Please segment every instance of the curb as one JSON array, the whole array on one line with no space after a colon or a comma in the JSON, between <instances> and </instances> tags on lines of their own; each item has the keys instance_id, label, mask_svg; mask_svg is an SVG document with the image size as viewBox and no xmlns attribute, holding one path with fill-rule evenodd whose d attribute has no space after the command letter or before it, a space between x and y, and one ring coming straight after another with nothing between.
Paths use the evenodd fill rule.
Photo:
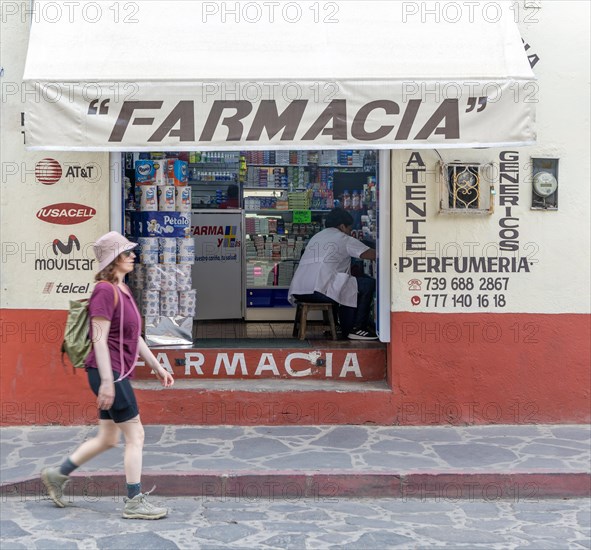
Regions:
<instances>
[{"instance_id":1,"label":"curb","mask_svg":"<svg viewBox=\"0 0 591 550\"><path fill-rule=\"evenodd\" d=\"M317 499L373 497L430 500L494 500L534 501L544 498L591 498L591 473L573 473L544 472L522 473L477 473L443 472L407 473L393 472L365 473L347 471L313 472L292 471L272 472L248 471L237 473L202 471L155 472L146 470L142 475L144 490L153 485L158 486L157 495L245 499L284 499L313 498ZM95 472L84 476L74 474L65 491L66 496L81 496L87 499L126 496L125 479L123 473ZM39 477L5 483L0 486L0 496L4 499L11 497L34 500L46 497L46 491Z\"/></svg>"}]
</instances>

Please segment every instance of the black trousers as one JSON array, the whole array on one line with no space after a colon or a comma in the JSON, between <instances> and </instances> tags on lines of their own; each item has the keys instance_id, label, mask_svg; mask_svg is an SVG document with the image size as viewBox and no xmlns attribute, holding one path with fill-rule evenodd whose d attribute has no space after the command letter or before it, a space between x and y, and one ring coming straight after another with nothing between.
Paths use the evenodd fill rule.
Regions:
<instances>
[{"instance_id":1,"label":"black trousers","mask_svg":"<svg viewBox=\"0 0 591 550\"><path fill-rule=\"evenodd\" d=\"M375 279L368 276L356 277L358 289L356 308L342 305L333 300L320 292L304 295L294 295L298 301L317 303L331 303L333 306L333 312L341 327L343 334L346 335L358 328L364 329L368 328L369 321L371 310L371 305L375 291L376 285Z\"/></svg>"}]
</instances>

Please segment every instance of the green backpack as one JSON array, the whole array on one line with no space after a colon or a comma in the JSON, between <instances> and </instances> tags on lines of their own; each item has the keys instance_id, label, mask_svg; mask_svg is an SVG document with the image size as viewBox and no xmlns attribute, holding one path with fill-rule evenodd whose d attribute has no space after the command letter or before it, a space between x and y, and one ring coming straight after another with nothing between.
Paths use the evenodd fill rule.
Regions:
<instances>
[{"instance_id":1,"label":"green backpack","mask_svg":"<svg viewBox=\"0 0 591 550\"><path fill-rule=\"evenodd\" d=\"M70 306L67 317L64 335L64 339L61 346L62 358L63 363L63 355L66 354L74 368L84 368L86 359L92 348L92 343L89 332L90 324L88 309L88 299L82 299L70 301ZM118 292L114 288L114 303L116 308L117 302L117 296Z\"/></svg>"}]
</instances>

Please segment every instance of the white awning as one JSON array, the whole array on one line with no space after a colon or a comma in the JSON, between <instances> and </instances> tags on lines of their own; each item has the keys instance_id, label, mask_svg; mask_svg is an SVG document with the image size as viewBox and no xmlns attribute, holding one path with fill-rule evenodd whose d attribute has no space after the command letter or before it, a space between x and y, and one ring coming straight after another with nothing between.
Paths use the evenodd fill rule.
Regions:
<instances>
[{"instance_id":1,"label":"white awning","mask_svg":"<svg viewBox=\"0 0 591 550\"><path fill-rule=\"evenodd\" d=\"M391 1L291 2L287 1L219 2L144 0L107 2L36 0L24 78L26 144L29 149L70 150L172 151L193 149L336 148L444 148L529 145L535 142L534 118L537 86L523 47L510 2L399 2Z\"/></svg>"}]
</instances>

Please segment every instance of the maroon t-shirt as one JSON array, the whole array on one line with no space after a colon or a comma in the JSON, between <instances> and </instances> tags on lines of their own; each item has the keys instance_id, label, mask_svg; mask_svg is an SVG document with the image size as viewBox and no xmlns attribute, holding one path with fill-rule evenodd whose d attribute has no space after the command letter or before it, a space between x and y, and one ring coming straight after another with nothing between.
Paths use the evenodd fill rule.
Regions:
<instances>
[{"instance_id":1,"label":"maroon t-shirt","mask_svg":"<svg viewBox=\"0 0 591 550\"><path fill-rule=\"evenodd\" d=\"M93 328L92 318L101 317L111 321L110 329L108 337L108 346L110 354L112 369L117 372L121 372L120 349L120 342L123 341L124 374L134 367L138 354L139 339L141 331L141 318L134 299L123 291L119 291L116 305L114 294L117 290L114 285L104 282L96 284L90 299L88 308L91 321L90 335L93 339ZM94 346L85 361L87 367L97 368ZM123 304L123 339L120 336L121 304Z\"/></svg>"}]
</instances>

